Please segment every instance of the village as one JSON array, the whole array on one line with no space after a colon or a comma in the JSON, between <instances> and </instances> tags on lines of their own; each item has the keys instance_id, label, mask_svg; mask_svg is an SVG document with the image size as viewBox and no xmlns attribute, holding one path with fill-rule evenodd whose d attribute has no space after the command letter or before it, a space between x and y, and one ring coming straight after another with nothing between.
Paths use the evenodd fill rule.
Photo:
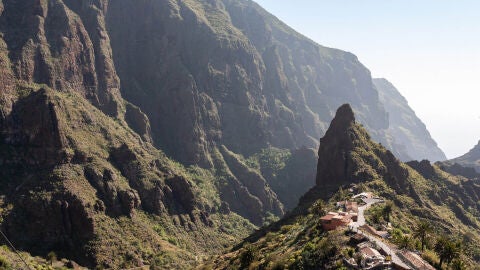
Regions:
<instances>
[{"instance_id":1,"label":"village","mask_svg":"<svg viewBox=\"0 0 480 270\"><path fill-rule=\"evenodd\" d=\"M355 247L355 253L351 254L350 258L344 258L344 265L349 269L365 269L369 270L382 269L409 270L435 270L436 268L431 265L426 261L415 251L405 249L400 249L395 245L386 241L390 237L391 226L385 226L382 230L378 230L367 224L365 219L364 212L371 206L378 203L384 203L384 200L374 196L372 192L362 192L351 197L350 199L336 202L337 211L328 213L319 219L325 232L342 228L345 229L350 236L350 244Z\"/></svg>"}]
</instances>

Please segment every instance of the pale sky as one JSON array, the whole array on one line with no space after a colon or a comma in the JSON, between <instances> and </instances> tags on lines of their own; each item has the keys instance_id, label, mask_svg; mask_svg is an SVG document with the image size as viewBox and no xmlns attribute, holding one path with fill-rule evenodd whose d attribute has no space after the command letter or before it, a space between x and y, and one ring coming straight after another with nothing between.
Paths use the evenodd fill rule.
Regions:
<instances>
[{"instance_id":1,"label":"pale sky","mask_svg":"<svg viewBox=\"0 0 480 270\"><path fill-rule=\"evenodd\" d=\"M371 72L373 77L383 77L391 81L407 99L410 105L426 125L432 136L449 159L467 153L480 139L480 1L476 0L315 0L256 0L260 5L299 32L322 45L353 52Z\"/></svg>"}]
</instances>

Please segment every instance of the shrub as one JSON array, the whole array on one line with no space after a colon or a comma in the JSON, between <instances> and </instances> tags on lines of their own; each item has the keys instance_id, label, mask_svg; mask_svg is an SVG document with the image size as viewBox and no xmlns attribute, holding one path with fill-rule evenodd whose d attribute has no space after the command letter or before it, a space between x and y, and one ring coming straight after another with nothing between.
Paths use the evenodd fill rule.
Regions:
<instances>
[{"instance_id":1,"label":"shrub","mask_svg":"<svg viewBox=\"0 0 480 270\"><path fill-rule=\"evenodd\" d=\"M432 265L436 265L439 261L439 258L436 253L430 250L425 250L422 254L422 258L424 259Z\"/></svg>"},{"instance_id":2,"label":"shrub","mask_svg":"<svg viewBox=\"0 0 480 270\"><path fill-rule=\"evenodd\" d=\"M244 247L245 251L241 254L240 258L241 266L242 269L247 268L250 266L250 265L255 259L257 255L257 248L250 244L248 244Z\"/></svg>"},{"instance_id":3,"label":"shrub","mask_svg":"<svg viewBox=\"0 0 480 270\"><path fill-rule=\"evenodd\" d=\"M0 257L0 270L7 270L11 269L11 267L9 263L5 257L1 256Z\"/></svg>"}]
</instances>

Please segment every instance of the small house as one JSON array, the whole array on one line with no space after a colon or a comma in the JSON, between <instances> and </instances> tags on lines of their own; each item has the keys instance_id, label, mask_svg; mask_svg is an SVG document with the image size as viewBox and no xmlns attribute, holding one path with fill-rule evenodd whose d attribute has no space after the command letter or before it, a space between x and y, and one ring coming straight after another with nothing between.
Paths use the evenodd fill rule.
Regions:
<instances>
[{"instance_id":1,"label":"small house","mask_svg":"<svg viewBox=\"0 0 480 270\"><path fill-rule=\"evenodd\" d=\"M327 231L334 230L340 227L346 226L352 222L352 218L351 215L345 212L329 212L328 214L320 218L322 226L323 229Z\"/></svg>"}]
</instances>

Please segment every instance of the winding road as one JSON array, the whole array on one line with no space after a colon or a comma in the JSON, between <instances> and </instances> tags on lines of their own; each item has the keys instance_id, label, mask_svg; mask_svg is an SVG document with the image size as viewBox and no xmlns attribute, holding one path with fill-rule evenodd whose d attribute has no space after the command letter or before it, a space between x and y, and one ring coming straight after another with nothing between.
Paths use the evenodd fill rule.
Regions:
<instances>
[{"instance_id":1,"label":"winding road","mask_svg":"<svg viewBox=\"0 0 480 270\"><path fill-rule=\"evenodd\" d=\"M358 230L358 227L365 225L366 223L364 215L364 211L370 207L371 205L384 201L381 199L377 199L372 198L368 199L363 199L363 200L366 204L362 206L358 207L358 211L357 222L354 222L352 226L353 228Z\"/></svg>"},{"instance_id":2,"label":"winding road","mask_svg":"<svg viewBox=\"0 0 480 270\"><path fill-rule=\"evenodd\" d=\"M358 211L357 222L354 222L351 227L355 231L364 235L365 236L378 247L388 254L391 255L392 263L401 267L405 269L412 269L407 265L403 261L397 254L398 250L394 247L390 246L384 242L380 239L358 228L366 224L364 213L364 211L372 205L384 201L380 199L369 198L371 199L362 199L366 204L362 206L358 207Z\"/></svg>"}]
</instances>

